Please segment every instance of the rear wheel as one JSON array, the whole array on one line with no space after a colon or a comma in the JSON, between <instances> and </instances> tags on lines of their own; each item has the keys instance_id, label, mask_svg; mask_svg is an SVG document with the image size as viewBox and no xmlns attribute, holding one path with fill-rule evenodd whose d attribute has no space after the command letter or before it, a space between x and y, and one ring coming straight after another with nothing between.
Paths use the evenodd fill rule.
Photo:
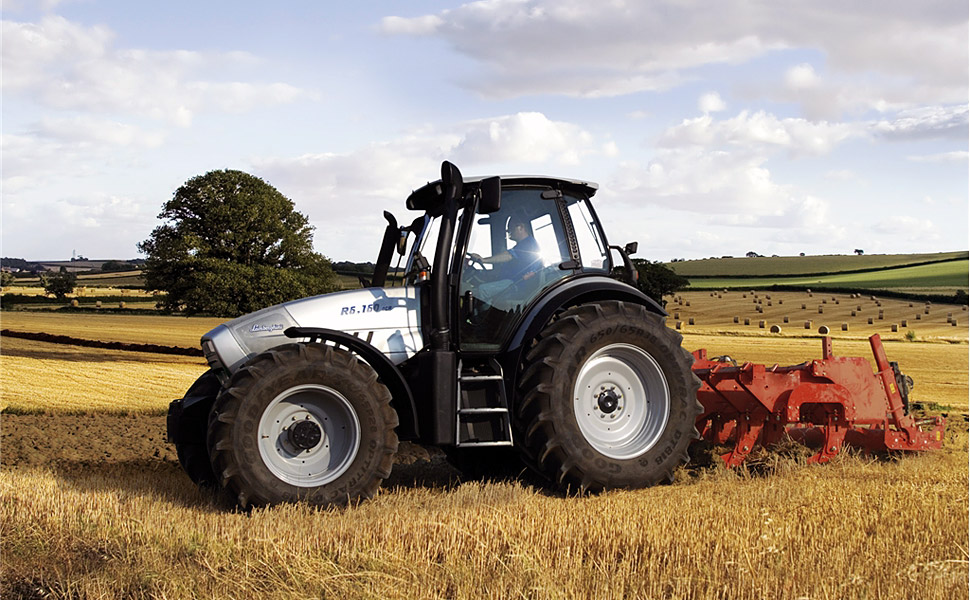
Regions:
<instances>
[{"instance_id":1,"label":"rear wheel","mask_svg":"<svg viewBox=\"0 0 970 600\"><path fill-rule=\"evenodd\" d=\"M594 490L643 487L672 479L674 469L688 461L687 448L697 436L695 421L702 408L695 396L700 382L691 372L692 358L680 345L681 335L664 326L663 320L639 305L616 302L598 302L571 308L546 327L526 357L520 388L516 423L525 445L524 452L541 473L565 487Z\"/></svg>"},{"instance_id":2,"label":"rear wheel","mask_svg":"<svg viewBox=\"0 0 970 600\"><path fill-rule=\"evenodd\" d=\"M399 442L394 430L398 423L387 388L378 382L376 372L349 352L320 344L289 344L261 354L234 375L232 382L216 401L209 419L208 442L213 468L222 485L236 497L240 506L261 505L302 500L314 504L340 504L371 497L390 473Z\"/></svg>"}]
</instances>

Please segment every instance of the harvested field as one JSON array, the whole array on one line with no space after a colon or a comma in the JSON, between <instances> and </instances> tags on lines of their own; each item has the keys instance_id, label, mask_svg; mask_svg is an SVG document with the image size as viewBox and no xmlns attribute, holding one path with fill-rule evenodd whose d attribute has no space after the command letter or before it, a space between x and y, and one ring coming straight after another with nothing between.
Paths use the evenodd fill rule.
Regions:
<instances>
[{"instance_id":1,"label":"harvested field","mask_svg":"<svg viewBox=\"0 0 970 600\"><path fill-rule=\"evenodd\" d=\"M315 509L297 505L235 513L219 497L197 489L177 466L174 448L164 440L165 407L206 369L200 358L62 345L3 337L0 349L4 413L0 416L0 550L4 562L0 598L508 598L968 598L968 460L967 441L968 356L966 338L937 336L924 329L917 342L887 341L886 353L917 381L913 399L950 415L943 451L886 458L844 453L828 465L808 467L800 447L759 452L748 468L735 471L695 464L680 470L673 485L581 497L554 495L529 477L511 482L462 482L437 450L404 443L390 478L376 499L348 509ZM29 316L14 325L83 338L190 346L217 321L168 317L78 314ZM821 356L819 339L757 333L726 321L704 329L714 310L696 313L698 325L685 331L684 346L757 362L793 364ZM835 354L870 356L865 330L834 340ZM704 309L704 296L690 295L691 309Z\"/></svg>"},{"instance_id":2,"label":"harvested field","mask_svg":"<svg viewBox=\"0 0 970 600\"><path fill-rule=\"evenodd\" d=\"M0 359L0 409L10 412L57 412L80 413L92 412L127 413L133 412L161 414L167 409L168 402L181 395L207 368L203 358L97 349L4 337Z\"/></svg>"},{"instance_id":3,"label":"harvested field","mask_svg":"<svg viewBox=\"0 0 970 600\"><path fill-rule=\"evenodd\" d=\"M17 331L38 332L65 335L82 339L136 343L152 343L170 346L198 347L201 336L225 320L221 318L142 315L87 314L40 311L5 311L0 314L0 327Z\"/></svg>"}]
</instances>

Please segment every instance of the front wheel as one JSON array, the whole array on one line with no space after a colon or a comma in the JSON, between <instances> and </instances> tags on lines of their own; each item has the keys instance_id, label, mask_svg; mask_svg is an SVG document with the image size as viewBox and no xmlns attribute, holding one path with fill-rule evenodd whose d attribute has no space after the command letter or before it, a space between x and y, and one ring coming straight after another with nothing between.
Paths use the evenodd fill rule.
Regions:
<instances>
[{"instance_id":1,"label":"front wheel","mask_svg":"<svg viewBox=\"0 0 970 600\"><path fill-rule=\"evenodd\" d=\"M304 500L312 504L340 504L371 497L390 472L399 441L393 429L399 424L387 388L378 382L376 371L349 352L320 344L288 344L259 355L234 375L231 384L220 394L210 415L207 439L214 472L242 507Z\"/></svg>"},{"instance_id":2,"label":"front wheel","mask_svg":"<svg viewBox=\"0 0 970 600\"><path fill-rule=\"evenodd\" d=\"M540 472L564 487L585 490L644 487L672 479L674 470L688 460L687 448L697 436L695 421L702 408L696 397L699 381L691 371L693 359L680 345L681 336L665 326L662 319L639 305L617 302L601 302L572 307L545 328L526 357L519 392L520 400L516 418L525 455Z\"/></svg>"}]
</instances>

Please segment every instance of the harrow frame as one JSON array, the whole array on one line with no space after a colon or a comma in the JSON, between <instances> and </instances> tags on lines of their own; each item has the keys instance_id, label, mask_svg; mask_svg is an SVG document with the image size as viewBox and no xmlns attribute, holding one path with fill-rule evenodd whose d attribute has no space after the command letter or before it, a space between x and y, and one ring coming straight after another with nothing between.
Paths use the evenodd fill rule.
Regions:
<instances>
[{"instance_id":1,"label":"harrow frame","mask_svg":"<svg viewBox=\"0 0 970 600\"><path fill-rule=\"evenodd\" d=\"M945 422L943 416L917 420L909 412L909 393L913 381L901 373L897 363L888 361L882 342L877 334L869 338L877 369L875 373L866 358L834 356L831 337L822 337L822 359L786 367L747 363L739 365L728 357L708 358L706 349L695 350L693 371L702 383L697 396L704 409L696 422L701 438L717 445L733 447L721 457L729 468L741 465L756 446L770 446L786 436L820 450L807 460L811 463L829 462L845 444L871 452L895 450L915 451L941 448Z\"/></svg>"}]
</instances>

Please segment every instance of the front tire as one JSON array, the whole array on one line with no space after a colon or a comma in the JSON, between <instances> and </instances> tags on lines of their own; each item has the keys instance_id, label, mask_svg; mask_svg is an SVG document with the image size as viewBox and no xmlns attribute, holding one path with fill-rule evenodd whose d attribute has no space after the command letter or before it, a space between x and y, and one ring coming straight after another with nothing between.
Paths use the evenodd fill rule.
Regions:
<instances>
[{"instance_id":1,"label":"front tire","mask_svg":"<svg viewBox=\"0 0 970 600\"><path fill-rule=\"evenodd\" d=\"M210 415L207 440L213 469L222 484L243 507L300 501L322 505L336 505L372 497L391 470L398 443L394 428L399 424L387 388L378 382L375 370L348 351L320 344L288 344L261 354L236 373L227 388L218 397Z\"/></svg>"},{"instance_id":2,"label":"front tire","mask_svg":"<svg viewBox=\"0 0 970 600\"><path fill-rule=\"evenodd\" d=\"M647 311L643 306L615 301L575 306L546 326L527 355L519 389L518 426L524 454L540 472L564 488L595 491L614 488L639 488L671 480L675 469L688 461L687 448L698 437L694 422L702 410L696 396L700 383L690 368L694 360L681 346L681 335L665 326L661 317Z\"/></svg>"}]
</instances>

